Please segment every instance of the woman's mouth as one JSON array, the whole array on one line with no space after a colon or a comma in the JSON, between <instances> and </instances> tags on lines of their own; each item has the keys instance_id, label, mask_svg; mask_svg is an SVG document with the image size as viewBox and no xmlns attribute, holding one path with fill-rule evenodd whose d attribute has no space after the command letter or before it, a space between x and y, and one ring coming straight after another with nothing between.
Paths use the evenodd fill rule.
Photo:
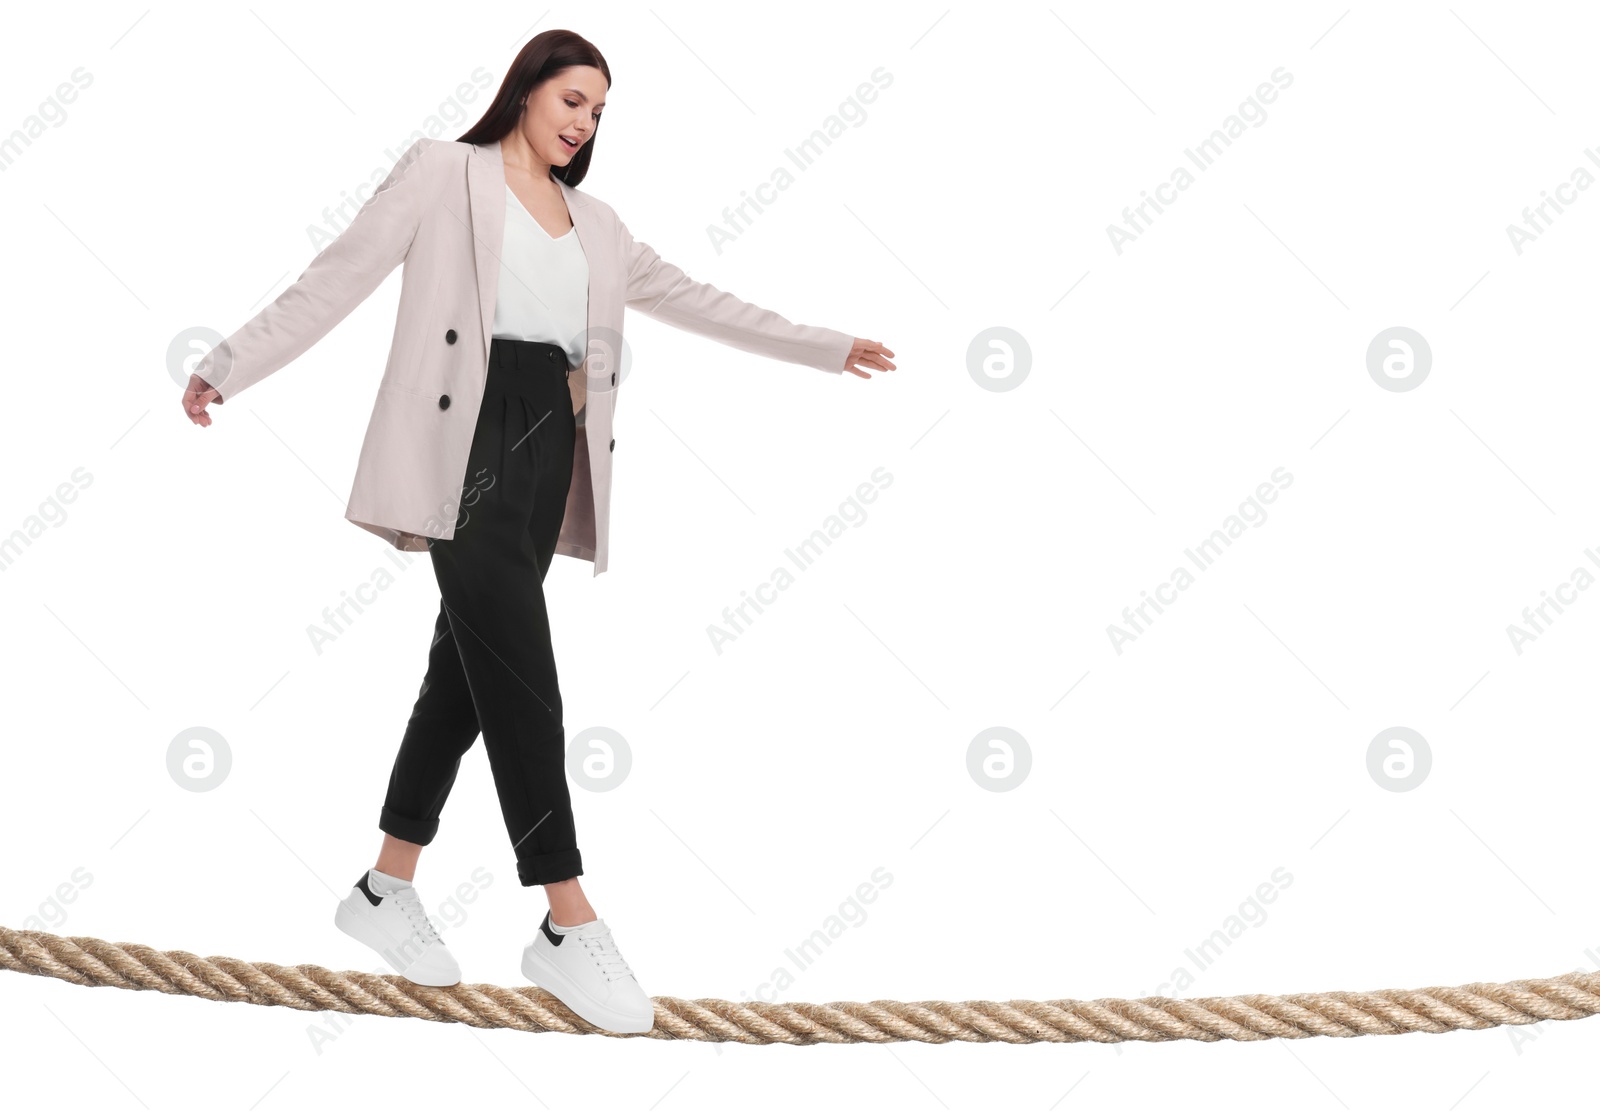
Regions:
<instances>
[{"instance_id":1,"label":"woman's mouth","mask_svg":"<svg viewBox=\"0 0 1600 1120\"><path fill-rule=\"evenodd\" d=\"M575 151L579 145L578 141L570 139L564 135L558 135L558 139L567 147L569 151Z\"/></svg>"}]
</instances>

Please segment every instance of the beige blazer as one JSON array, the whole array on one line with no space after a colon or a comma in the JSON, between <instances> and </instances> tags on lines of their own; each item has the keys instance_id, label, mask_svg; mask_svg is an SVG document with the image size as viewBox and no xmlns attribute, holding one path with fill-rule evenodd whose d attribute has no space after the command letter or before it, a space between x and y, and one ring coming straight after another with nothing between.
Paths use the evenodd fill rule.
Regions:
<instances>
[{"instance_id":1,"label":"beige blazer","mask_svg":"<svg viewBox=\"0 0 1600 1120\"><path fill-rule=\"evenodd\" d=\"M393 339L359 457L345 518L405 551L424 551L431 539L452 539L461 507L467 462L486 379L505 219L506 185L499 141L485 145L422 138L410 147L340 235L314 258L300 277L269 305L204 356L194 371L226 401L291 362L331 330L403 262L402 285ZM615 410L625 308L757 355L842 374L855 338L837 330L798 324L690 277L632 236L610 205L562 182L561 187L590 271L585 362L569 376L575 414L579 414L571 487L556 552L593 562L595 576L607 569Z\"/></svg>"}]
</instances>

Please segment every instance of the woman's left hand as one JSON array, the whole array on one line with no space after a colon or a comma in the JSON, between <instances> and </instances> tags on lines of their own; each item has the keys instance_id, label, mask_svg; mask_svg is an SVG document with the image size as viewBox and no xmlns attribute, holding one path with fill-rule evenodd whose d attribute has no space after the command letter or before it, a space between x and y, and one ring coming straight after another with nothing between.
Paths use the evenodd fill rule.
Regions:
<instances>
[{"instance_id":1,"label":"woman's left hand","mask_svg":"<svg viewBox=\"0 0 1600 1120\"><path fill-rule=\"evenodd\" d=\"M885 371L897 369L895 365L887 359L894 357L894 352L886 348L882 342L857 338L846 361L843 372L851 372L861 377L870 379L871 374L855 367L858 363L876 370Z\"/></svg>"}]
</instances>

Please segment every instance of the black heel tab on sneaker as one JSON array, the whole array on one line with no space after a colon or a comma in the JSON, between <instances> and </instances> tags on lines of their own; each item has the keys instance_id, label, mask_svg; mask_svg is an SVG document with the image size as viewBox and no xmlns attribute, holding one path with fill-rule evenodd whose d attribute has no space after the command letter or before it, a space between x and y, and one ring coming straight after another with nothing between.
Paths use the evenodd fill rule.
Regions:
<instances>
[{"instance_id":1,"label":"black heel tab on sneaker","mask_svg":"<svg viewBox=\"0 0 1600 1120\"><path fill-rule=\"evenodd\" d=\"M541 924L540 929L551 942L554 945L559 946L566 935L555 933L551 926L551 912L547 910L547 912Z\"/></svg>"},{"instance_id":2,"label":"black heel tab on sneaker","mask_svg":"<svg viewBox=\"0 0 1600 1120\"><path fill-rule=\"evenodd\" d=\"M371 889L369 880L371 873L369 869L354 885L359 888L373 906L379 906L382 900L381 897Z\"/></svg>"}]
</instances>

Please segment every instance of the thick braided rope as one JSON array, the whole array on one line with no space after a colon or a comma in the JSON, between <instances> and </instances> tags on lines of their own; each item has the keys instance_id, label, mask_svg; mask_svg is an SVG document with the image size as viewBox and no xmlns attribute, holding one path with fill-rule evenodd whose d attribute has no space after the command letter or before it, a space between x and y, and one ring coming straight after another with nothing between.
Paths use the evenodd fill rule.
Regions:
<instances>
[{"instance_id":1,"label":"thick braided rope","mask_svg":"<svg viewBox=\"0 0 1600 1120\"><path fill-rule=\"evenodd\" d=\"M656 1025L647 1035L618 1036L761 1044L793 1044L908 1041L1033 1042L1210 1041L1430 1033L1583 1018L1600 1011L1600 972L1574 972L1547 979L1417 989L1223 997L1060 1000L777 1003L655 997ZM584 1022L546 991L536 987L505 988L485 983L428 988L396 976L332 970L316 965L289 966L149 948L145 945L0 927L0 968L79 984L192 995L214 1000L420 1019L541 1032L613 1035Z\"/></svg>"}]
</instances>

